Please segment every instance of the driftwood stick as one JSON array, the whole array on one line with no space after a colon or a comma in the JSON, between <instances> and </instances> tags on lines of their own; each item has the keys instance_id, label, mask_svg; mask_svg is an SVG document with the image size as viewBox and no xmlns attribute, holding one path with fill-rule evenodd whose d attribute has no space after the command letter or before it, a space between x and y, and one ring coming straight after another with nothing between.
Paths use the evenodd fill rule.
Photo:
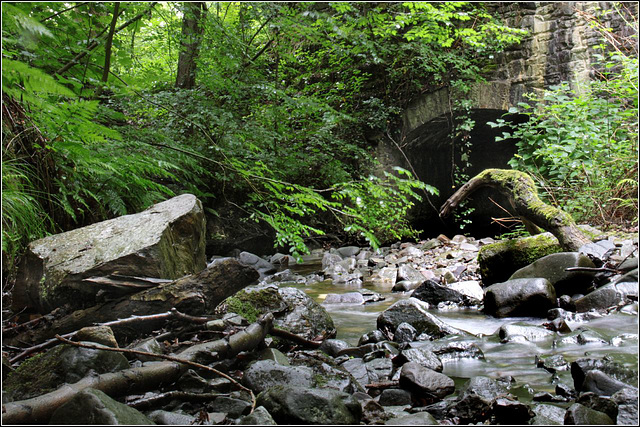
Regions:
<instances>
[{"instance_id":1,"label":"driftwood stick","mask_svg":"<svg viewBox=\"0 0 640 427\"><path fill-rule=\"evenodd\" d=\"M175 390L148 397L144 397L126 402L127 405L136 409L141 410L162 404L167 401L174 400L183 400L193 402L203 402L201 401L209 402L220 396L229 396L229 393L195 393Z\"/></svg>"},{"instance_id":2,"label":"driftwood stick","mask_svg":"<svg viewBox=\"0 0 640 427\"><path fill-rule=\"evenodd\" d=\"M526 173L514 170L486 169L467 182L450 197L442 206L440 212L440 217L446 217L464 200L481 187L494 187L508 198L516 212L523 220L552 233L558 240L563 250L570 251L576 251L583 245L591 242L576 225L574 221L569 214L555 207L546 204L539 199L533 179Z\"/></svg>"},{"instance_id":3,"label":"driftwood stick","mask_svg":"<svg viewBox=\"0 0 640 427\"><path fill-rule=\"evenodd\" d=\"M52 414L57 408L71 399L78 393L88 388L95 388L102 391L111 396L117 396L122 394L149 390L164 384L175 382L186 370L188 365L185 361L193 362L200 353L216 353L221 357L232 357L243 351L252 349L261 342L272 327L273 315L269 313L241 331L229 337L211 342L202 343L188 348L179 353L180 362L167 360L161 363L123 370L119 372L88 376L76 383L64 385L55 391L30 399L2 404L2 424L44 424L48 423Z\"/></svg>"}]
</instances>

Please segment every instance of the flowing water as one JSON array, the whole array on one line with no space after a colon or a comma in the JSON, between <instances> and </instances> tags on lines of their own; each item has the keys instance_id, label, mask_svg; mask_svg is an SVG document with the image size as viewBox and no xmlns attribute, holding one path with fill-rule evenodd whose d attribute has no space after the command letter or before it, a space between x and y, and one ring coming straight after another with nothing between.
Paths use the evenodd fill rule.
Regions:
<instances>
[{"instance_id":1,"label":"flowing water","mask_svg":"<svg viewBox=\"0 0 640 427\"><path fill-rule=\"evenodd\" d=\"M444 363L443 373L455 379L458 384L473 376L484 375L495 379L510 376L516 380L516 387L510 391L527 401L534 392L554 392L556 384L560 382L573 387L573 381L569 370L559 371L554 375L541 368L536 367L536 355L550 356L560 354L569 363L583 357L601 358L607 356L629 368L638 369L638 318L636 314L617 313L585 322L567 322L571 329L585 328L600 335L607 343L595 342L582 345L575 343L560 343L558 334L541 341L529 342L525 341L502 343L495 333L503 324L517 322L540 326L547 319L533 318L493 318L475 309L445 310L429 309L431 313L450 325L476 335L472 340L480 347L485 356L484 360L466 358ZM331 316L337 329L337 338L356 346L361 335L376 329L376 320L379 314L398 300L408 298L411 292L400 293L377 287L366 281L357 288L334 284L329 280L308 285L302 284L287 285L303 290L318 303L322 304L327 294L352 292L360 287L383 294L385 300L364 305L342 304L323 304ZM321 271L321 256L308 256L304 262L291 268L293 272L303 275ZM453 340L469 341L469 338L454 337Z\"/></svg>"}]
</instances>

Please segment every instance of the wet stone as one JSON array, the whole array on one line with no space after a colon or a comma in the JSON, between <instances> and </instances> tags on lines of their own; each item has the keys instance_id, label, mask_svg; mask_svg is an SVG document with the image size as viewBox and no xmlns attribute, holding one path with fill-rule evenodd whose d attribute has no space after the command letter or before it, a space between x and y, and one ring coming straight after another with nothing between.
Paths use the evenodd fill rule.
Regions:
<instances>
[{"instance_id":1,"label":"wet stone","mask_svg":"<svg viewBox=\"0 0 640 427\"><path fill-rule=\"evenodd\" d=\"M575 403L568 408L565 414L564 424L580 425L584 424L593 425L612 425L616 423L607 415L601 412L596 411L578 403Z\"/></svg>"}]
</instances>

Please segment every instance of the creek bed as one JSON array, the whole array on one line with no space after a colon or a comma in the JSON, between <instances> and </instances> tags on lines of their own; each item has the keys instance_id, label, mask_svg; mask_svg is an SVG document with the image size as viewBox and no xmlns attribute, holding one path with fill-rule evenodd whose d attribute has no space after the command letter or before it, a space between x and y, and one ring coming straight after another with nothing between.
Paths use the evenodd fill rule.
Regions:
<instances>
[{"instance_id":1,"label":"creek bed","mask_svg":"<svg viewBox=\"0 0 640 427\"><path fill-rule=\"evenodd\" d=\"M569 363L583 357L601 358L607 356L629 368L638 370L638 316L629 314L616 313L584 322L567 322L573 331L579 328L586 328L599 334L607 343L570 344L556 343L557 337L551 336L544 340L532 342L512 342L502 343L495 332L504 324L516 322L539 327L547 319L522 317L504 318L495 318L475 309L445 310L429 309L429 312L455 328L462 329L477 336L472 339L486 355L484 360L466 358L444 362L443 373L453 378L458 386L471 377L482 375L495 379L511 376L517 381L511 391L523 401L529 401L532 395L539 392L554 392L557 383L573 385L570 370L558 371L554 375L542 368L536 367L536 355L550 356L560 354ZM379 314L399 300L408 298L412 292L392 292L373 285L365 279L362 285L357 287L333 284L330 280L309 284L282 284L303 290L318 303L322 304L327 294L331 293L340 294L360 289L368 289L383 294L384 300L364 305L344 304L323 304L331 316L337 329L337 338L356 346L361 335L376 329L376 320ZM317 272L322 269L321 260L318 256L309 256L300 264L293 266L290 270L302 275ZM469 337L452 339L469 341ZM623 335L625 339L615 339Z\"/></svg>"}]
</instances>

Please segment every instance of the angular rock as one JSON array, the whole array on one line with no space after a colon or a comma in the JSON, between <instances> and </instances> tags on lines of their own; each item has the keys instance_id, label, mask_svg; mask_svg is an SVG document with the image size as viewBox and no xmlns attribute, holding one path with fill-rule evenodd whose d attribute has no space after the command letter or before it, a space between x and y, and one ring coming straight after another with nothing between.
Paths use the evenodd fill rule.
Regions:
<instances>
[{"instance_id":1,"label":"angular rock","mask_svg":"<svg viewBox=\"0 0 640 427\"><path fill-rule=\"evenodd\" d=\"M345 349L349 347L348 343L344 341L335 339L329 339L324 341L321 345L318 350L322 351L332 357L336 357L340 351Z\"/></svg>"},{"instance_id":2,"label":"angular rock","mask_svg":"<svg viewBox=\"0 0 640 427\"><path fill-rule=\"evenodd\" d=\"M602 372L616 380L623 382L637 388L638 382L638 371L630 369L618 363L609 361L605 359L581 358L571 363L571 372L574 382L574 388L579 392L583 390L583 385L588 372L591 370L596 369Z\"/></svg>"},{"instance_id":3,"label":"angular rock","mask_svg":"<svg viewBox=\"0 0 640 427\"><path fill-rule=\"evenodd\" d=\"M448 287L442 286L432 280L425 280L419 287L415 289L411 296L420 300L428 303L431 305L436 305L441 302L446 302L463 303L463 296L458 292Z\"/></svg>"},{"instance_id":4,"label":"angular rock","mask_svg":"<svg viewBox=\"0 0 640 427\"><path fill-rule=\"evenodd\" d=\"M243 385L249 388L256 394L278 385L285 385L294 384L297 386L311 388L315 383L313 370L308 367L283 366L271 360L264 360L253 363L249 368L245 370L242 380Z\"/></svg>"},{"instance_id":5,"label":"angular rock","mask_svg":"<svg viewBox=\"0 0 640 427\"><path fill-rule=\"evenodd\" d=\"M532 425L564 425L564 417L566 410L557 406L553 405L545 404L537 404L533 406L532 410L535 414L534 420L530 420Z\"/></svg>"},{"instance_id":6,"label":"angular rock","mask_svg":"<svg viewBox=\"0 0 640 427\"><path fill-rule=\"evenodd\" d=\"M508 342L517 341L516 337L522 337L528 341L540 341L555 335L554 332L538 326L532 326L525 324L511 323L502 325L497 332L502 342Z\"/></svg>"},{"instance_id":7,"label":"angular rock","mask_svg":"<svg viewBox=\"0 0 640 427\"><path fill-rule=\"evenodd\" d=\"M362 410L359 402L353 396L331 389L319 389L279 385L267 390L257 396L257 406L264 406L278 424L335 424L339 425L350 424L359 424Z\"/></svg>"},{"instance_id":8,"label":"angular rock","mask_svg":"<svg viewBox=\"0 0 640 427\"><path fill-rule=\"evenodd\" d=\"M402 322L396 329L394 333L394 341L398 343L408 343L414 341L417 335L417 332L415 328L406 322Z\"/></svg>"},{"instance_id":9,"label":"angular rock","mask_svg":"<svg viewBox=\"0 0 640 427\"><path fill-rule=\"evenodd\" d=\"M409 391L402 389L384 389L379 397L379 404L383 406L395 406L410 405L412 401L411 394Z\"/></svg>"},{"instance_id":10,"label":"angular rock","mask_svg":"<svg viewBox=\"0 0 640 427\"><path fill-rule=\"evenodd\" d=\"M249 413L251 408L251 403L247 401L226 396L220 396L215 398L213 402L209 403L209 408L215 412L219 412L227 414L232 418L236 418Z\"/></svg>"},{"instance_id":11,"label":"angular rock","mask_svg":"<svg viewBox=\"0 0 640 427\"><path fill-rule=\"evenodd\" d=\"M442 399L455 391L455 384L453 380L447 376L427 368L415 362L408 362L403 365L401 371L399 381L401 387L414 393L425 395L434 401Z\"/></svg>"},{"instance_id":12,"label":"angular rock","mask_svg":"<svg viewBox=\"0 0 640 427\"><path fill-rule=\"evenodd\" d=\"M165 425L193 425L196 421L196 417L180 413L161 410L155 410L147 414L147 417L156 424Z\"/></svg>"},{"instance_id":13,"label":"angular rock","mask_svg":"<svg viewBox=\"0 0 640 427\"><path fill-rule=\"evenodd\" d=\"M575 403L568 408L565 414L564 423L566 425L611 425L615 424L611 418L602 412L596 411L578 403Z\"/></svg>"},{"instance_id":14,"label":"angular rock","mask_svg":"<svg viewBox=\"0 0 640 427\"><path fill-rule=\"evenodd\" d=\"M360 253L361 249L360 247L352 246L345 246L347 247L343 247L336 249L336 251L341 257L345 258L350 257L354 257L356 256Z\"/></svg>"},{"instance_id":15,"label":"angular rock","mask_svg":"<svg viewBox=\"0 0 640 427\"><path fill-rule=\"evenodd\" d=\"M391 419L385 422L385 425L439 425L438 421L428 412L418 412L418 413L406 415L394 418Z\"/></svg>"},{"instance_id":16,"label":"angular rock","mask_svg":"<svg viewBox=\"0 0 640 427\"><path fill-rule=\"evenodd\" d=\"M117 371L129 368L129 363L123 354L111 351L83 348L62 344L40 355L32 357L21 364L19 368L9 374L7 380L2 382L3 391L14 400L20 400L38 396L56 389L64 383L74 383L80 380L92 372L100 374ZM91 345L99 345L99 344L87 342Z\"/></svg>"},{"instance_id":17,"label":"angular rock","mask_svg":"<svg viewBox=\"0 0 640 427\"><path fill-rule=\"evenodd\" d=\"M411 348L403 349L398 356L394 359L394 363L398 365L403 365L408 362L414 362L419 364L424 367L438 372L442 372L443 368L442 362L435 353L423 347L416 348Z\"/></svg>"},{"instance_id":18,"label":"angular rock","mask_svg":"<svg viewBox=\"0 0 640 427\"><path fill-rule=\"evenodd\" d=\"M393 267L384 267L379 270L374 271L370 278L371 281L374 285L390 289L395 285L397 278L397 268Z\"/></svg>"},{"instance_id":19,"label":"angular rock","mask_svg":"<svg viewBox=\"0 0 640 427\"><path fill-rule=\"evenodd\" d=\"M324 270L342 261L343 258L338 254L335 253L325 252L322 259L322 269Z\"/></svg>"},{"instance_id":20,"label":"angular rock","mask_svg":"<svg viewBox=\"0 0 640 427\"><path fill-rule=\"evenodd\" d=\"M119 346L112 329L107 326L92 326L88 327L85 327L76 332L74 339L76 341L88 341L104 345L108 347L118 348Z\"/></svg>"},{"instance_id":21,"label":"angular rock","mask_svg":"<svg viewBox=\"0 0 640 427\"><path fill-rule=\"evenodd\" d=\"M397 278L401 280L405 280L413 282L422 282L424 279L424 277L421 272L420 272L408 264L403 264L399 266Z\"/></svg>"},{"instance_id":22,"label":"angular rock","mask_svg":"<svg viewBox=\"0 0 640 427\"><path fill-rule=\"evenodd\" d=\"M625 388L615 393L610 399L617 404L618 410L616 421L616 425L637 425L639 417L638 416L638 389Z\"/></svg>"},{"instance_id":23,"label":"angular rock","mask_svg":"<svg viewBox=\"0 0 640 427\"><path fill-rule=\"evenodd\" d=\"M427 312L428 304L413 297L404 300L400 300L384 311L377 317L377 328L383 331L386 329L390 331L395 331L400 323L405 322L414 327L419 334L427 334L435 339L452 334L468 335L463 331L446 324L435 316Z\"/></svg>"},{"instance_id":24,"label":"angular rock","mask_svg":"<svg viewBox=\"0 0 640 427\"><path fill-rule=\"evenodd\" d=\"M445 338L444 338L433 341L416 343L417 348L433 352L442 362L464 358L483 359L485 358L484 354L477 344L471 341L450 341Z\"/></svg>"},{"instance_id":25,"label":"angular rock","mask_svg":"<svg viewBox=\"0 0 640 427\"><path fill-rule=\"evenodd\" d=\"M593 260L596 260L597 266L600 267L608 258L613 252L616 248L615 244L609 240L599 240L601 241L593 242L589 243L579 248L578 252L579 252L588 256Z\"/></svg>"},{"instance_id":26,"label":"angular rock","mask_svg":"<svg viewBox=\"0 0 640 427\"><path fill-rule=\"evenodd\" d=\"M312 339L319 335L332 336L335 332L333 321L325 309L308 296L304 291L295 288L285 287L279 288L273 284L263 284L244 288L231 297L228 298L215 309L219 313L234 312L241 315L250 322L254 322L259 316L270 312L274 313L274 326L285 329L295 334L300 335L308 339Z\"/></svg>"},{"instance_id":27,"label":"angular rock","mask_svg":"<svg viewBox=\"0 0 640 427\"><path fill-rule=\"evenodd\" d=\"M638 282L636 278L636 282L630 282L610 283L601 287L574 301L575 310L580 313L592 310L604 309L618 305L630 299L638 300Z\"/></svg>"},{"instance_id":28,"label":"angular rock","mask_svg":"<svg viewBox=\"0 0 640 427\"><path fill-rule=\"evenodd\" d=\"M477 376L470 379L465 383L459 393L458 397L449 409L449 416L460 418L461 423L474 423L481 422L489 418L492 414L492 406L494 401L507 393L506 388L490 378L482 376Z\"/></svg>"},{"instance_id":29,"label":"angular rock","mask_svg":"<svg viewBox=\"0 0 640 427\"><path fill-rule=\"evenodd\" d=\"M520 269L510 276L510 280L528 278L546 278L554 287L557 295L572 295L580 293L584 294L591 285L594 273L586 271L566 271L567 268L576 267L584 267L595 268L594 263L586 256L576 252L561 252L548 255L541 258L529 265Z\"/></svg>"},{"instance_id":30,"label":"angular rock","mask_svg":"<svg viewBox=\"0 0 640 427\"><path fill-rule=\"evenodd\" d=\"M237 420L236 423L238 425L278 425L273 419L270 413L262 406L258 406L253 412L252 414L244 416Z\"/></svg>"},{"instance_id":31,"label":"angular rock","mask_svg":"<svg viewBox=\"0 0 640 427\"><path fill-rule=\"evenodd\" d=\"M244 251L238 255L238 259L241 264L249 266L257 270L260 274L260 278L264 278L267 274L274 273L277 271L276 267L272 264L264 259L256 255L249 252Z\"/></svg>"},{"instance_id":32,"label":"angular rock","mask_svg":"<svg viewBox=\"0 0 640 427\"><path fill-rule=\"evenodd\" d=\"M535 416L535 413L525 404L516 400L500 397L493 401L492 410L494 416L498 424L516 424L521 425L528 424L529 420Z\"/></svg>"},{"instance_id":33,"label":"angular rock","mask_svg":"<svg viewBox=\"0 0 640 427\"><path fill-rule=\"evenodd\" d=\"M392 289L393 292L407 292L415 289L421 285L422 281L415 281L401 280L403 281L396 282Z\"/></svg>"},{"instance_id":34,"label":"angular rock","mask_svg":"<svg viewBox=\"0 0 640 427\"><path fill-rule=\"evenodd\" d=\"M620 381L616 380L598 369L593 369L588 371L582 384L582 391L592 392L599 396L611 396L622 389L631 387L629 385Z\"/></svg>"},{"instance_id":35,"label":"angular rock","mask_svg":"<svg viewBox=\"0 0 640 427\"><path fill-rule=\"evenodd\" d=\"M150 425L155 424L139 411L130 407L111 398L103 392L99 390L88 388L78 393L71 399L53 412L50 423L54 425L66 425L70 424L89 425Z\"/></svg>"},{"instance_id":36,"label":"angular rock","mask_svg":"<svg viewBox=\"0 0 640 427\"><path fill-rule=\"evenodd\" d=\"M604 413L609 416L612 420L616 420L618 413L618 407L616 403L609 397L603 397L596 394L592 392L582 392L576 402L585 406L591 409Z\"/></svg>"},{"instance_id":37,"label":"angular rock","mask_svg":"<svg viewBox=\"0 0 640 427\"><path fill-rule=\"evenodd\" d=\"M463 296L463 300L466 296L465 302L472 305L480 304L484 299L484 291L482 287L478 281L474 280L470 280L464 281L450 283L445 286L459 293Z\"/></svg>"},{"instance_id":38,"label":"angular rock","mask_svg":"<svg viewBox=\"0 0 640 427\"><path fill-rule=\"evenodd\" d=\"M548 310L556 306L556 293L554 288L550 282L543 278L532 278L530 279L516 279L492 285L485 289L484 306L484 311L488 314L498 317L529 316L542 317L546 317Z\"/></svg>"},{"instance_id":39,"label":"angular rock","mask_svg":"<svg viewBox=\"0 0 640 427\"><path fill-rule=\"evenodd\" d=\"M192 194L184 194L155 205L138 214L127 215L47 237L30 243L13 290L13 307L31 307L42 313L46 313L58 307L69 304L73 310L97 304L102 298L116 296L140 290L147 286L153 286L153 282L141 280L135 278L168 279L177 279L188 274L199 272L206 267L205 248L205 220L201 202Z\"/></svg>"}]
</instances>

